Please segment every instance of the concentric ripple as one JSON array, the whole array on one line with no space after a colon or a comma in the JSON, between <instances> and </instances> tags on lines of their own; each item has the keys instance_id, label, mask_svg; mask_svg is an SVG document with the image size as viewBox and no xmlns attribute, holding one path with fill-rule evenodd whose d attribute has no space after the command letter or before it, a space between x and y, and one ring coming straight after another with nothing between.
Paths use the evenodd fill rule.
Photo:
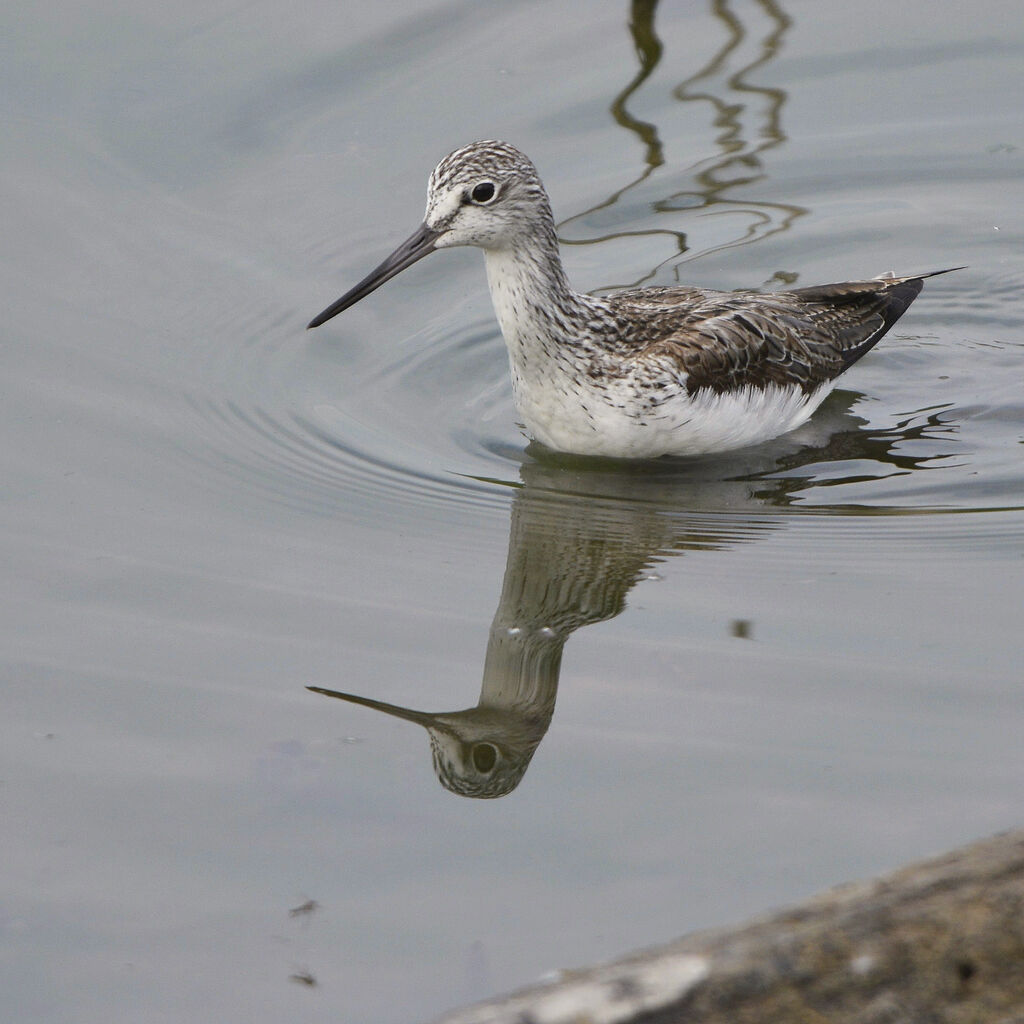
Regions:
<instances>
[{"instance_id":1,"label":"concentric ripple","mask_svg":"<svg viewBox=\"0 0 1024 1024\"><path fill-rule=\"evenodd\" d=\"M396 515L405 520L421 515L446 515L458 509L501 508L508 503L508 488L488 481L515 481L526 440L519 434L505 380L505 355L495 327L478 322L453 333L427 329L404 342L372 344L334 335L265 332L230 351L214 350L199 371L201 386L183 396L192 421L187 448L214 473L245 482L273 501L362 518ZM490 425L503 432L497 437L484 437L481 431Z\"/></svg>"}]
</instances>

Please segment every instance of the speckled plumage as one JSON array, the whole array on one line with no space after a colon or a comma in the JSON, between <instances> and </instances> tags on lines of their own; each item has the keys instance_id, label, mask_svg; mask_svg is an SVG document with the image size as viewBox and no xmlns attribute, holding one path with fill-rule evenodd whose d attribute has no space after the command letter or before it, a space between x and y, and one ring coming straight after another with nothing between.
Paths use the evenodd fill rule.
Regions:
<instances>
[{"instance_id":1,"label":"speckled plumage","mask_svg":"<svg viewBox=\"0 0 1024 1024\"><path fill-rule=\"evenodd\" d=\"M724 451L767 440L803 424L831 390L837 378L882 338L921 291L923 278L948 271L902 277L892 276L772 293L750 291L726 292L686 287L633 289L608 296L581 295L570 287L560 260L553 216L543 185L530 159L507 143L485 140L455 151L438 163L430 178L424 223L416 233L359 284L310 323L311 328L326 321L432 250L466 244L483 248L493 305L508 348L515 403L530 435L552 448L580 454L636 458Z\"/></svg>"}]
</instances>

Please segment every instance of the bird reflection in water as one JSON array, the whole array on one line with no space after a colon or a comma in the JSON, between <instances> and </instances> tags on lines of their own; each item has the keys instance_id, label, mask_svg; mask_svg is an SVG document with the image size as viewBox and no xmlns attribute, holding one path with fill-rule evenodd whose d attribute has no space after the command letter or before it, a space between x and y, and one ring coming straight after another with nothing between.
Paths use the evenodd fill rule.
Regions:
<instances>
[{"instance_id":1,"label":"bird reflection in water","mask_svg":"<svg viewBox=\"0 0 1024 1024\"><path fill-rule=\"evenodd\" d=\"M615 617L624 608L627 594L658 562L690 550L722 550L785 526L785 519L767 514L796 504L802 491L820 482L828 463L855 462L858 480L939 465L949 456L935 448L951 432L940 411L914 415L890 430L867 432L849 409L857 396L837 391L807 426L764 447L710 460L664 460L633 464L556 455L532 445L525 455L512 504L508 556L500 600L489 634L480 694L476 707L433 714L316 686L308 689L421 725L428 730L435 772L447 790L466 797L491 798L506 795L518 786L548 728L554 711L564 645L575 629ZM764 177L761 155L786 140L780 124L785 91L753 85L746 77L774 57L791 22L775 0L755 0L751 8L765 24L761 35L748 29L726 0L714 0L710 9L725 29L726 39L713 58L674 89L677 100L712 106L718 153L689 168L692 187L651 196L650 210L678 218L680 210L701 209L705 215L729 214L741 225L733 239L701 247L699 254L751 242L788 229L804 208L733 197L734 191ZM599 204L560 224L562 244L593 244L633 234L671 237L672 253L632 285L644 283L690 248L685 232L662 227L570 238L565 230L576 223L591 227L631 190L653 188L654 172L665 164L658 128L629 114L628 101L652 74L663 53L654 26L655 0L633 0L629 25L641 68L610 105L616 122L637 136L644 145L644 171ZM932 454L911 456L900 453L907 441L927 441ZM732 633L748 636L753 624L743 621ZM845 479L829 476L829 486L841 485ZM817 504L815 515L831 509Z\"/></svg>"},{"instance_id":2,"label":"bird reflection in water","mask_svg":"<svg viewBox=\"0 0 1024 1024\"><path fill-rule=\"evenodd\" d=\"M889 430L866 432L848 408L857 396L845 391L834 396L816 423L762 448L714 459L633 463L562 456L533 445L525 455L511 508L509 545L502 592L489 634L480 695L475 707L449 712L423 712L317 686L308 689L421 725L429 732L435 773L445 788L462 796L485 798L504 796L519 784L549 726L554 711L564 645L574 630L615 617L624 609L628 592L660 562L688 551L724 550L784 527L786 519L771 514L794 504L831 462L854 463L859 481L874 463L878 477L944 462L949 455L934 448L950 429L934 411ZM897 450L910 441L930 442L931 453L908 457ZM829 507L817 505L807 510L819 515ZM845 482L831 477L830 486Z\"/></svg>"},{"instance_id":3,"label":"bird reflection in water","mask_svg":"<svg viewBox=\"0 0 1024 1024\"><path fill-rule=\"evenodd\" d=\"M505 795L518 785L549 725L554 710L564 643L580 627L614 617L623 609L627 592L670 541L673 525L660 511L627 499L644 477L612 468L572 471L549 456L545 462L528 462L521 467L522 486L516 492L512 507L508 555L500 601L490 629L479 700L475 707L460 711L430 714L321 688L310 689L384 712L428 728L436 774L446 788L463 796L494 797Z\"/></svg>"}]
</instances>

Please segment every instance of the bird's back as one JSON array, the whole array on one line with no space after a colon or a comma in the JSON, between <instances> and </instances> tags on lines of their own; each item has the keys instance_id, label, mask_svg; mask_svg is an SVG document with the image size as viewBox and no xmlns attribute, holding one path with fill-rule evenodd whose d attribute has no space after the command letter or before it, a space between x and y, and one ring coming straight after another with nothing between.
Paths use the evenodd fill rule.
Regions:
<instances>
[{"instance_id":1,"label":"bird's back","mask_svg":"<svg viewBox=\"0 0 1024 1024\"><path fill-rule=\"evenodd\" d=\"M742 291L725 292L691 288L649 288L622 292L610 297L609 307L618 324L618 334L634 358L675 362L685 374L689 393L705 389L719 394L748 387L796 386L808 394L836 378L871 349L899 319L922 290L924 276L889 277L824 285L774 293Z\"/></svg>"}]
</instances>

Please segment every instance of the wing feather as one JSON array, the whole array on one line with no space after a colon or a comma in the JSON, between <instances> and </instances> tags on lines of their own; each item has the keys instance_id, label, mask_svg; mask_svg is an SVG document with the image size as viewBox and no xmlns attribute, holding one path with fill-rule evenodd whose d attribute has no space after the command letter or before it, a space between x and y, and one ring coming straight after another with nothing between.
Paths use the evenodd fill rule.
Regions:
<instances>
[{"instance_id":1,"label":"wing feather","mask_svg":"<svg viewBox=\"0 0 1024 1024\"><path fill-rule=\"evenodd\" d=\"M677 366L686 376L689 393L705 389L720 393L745 387L796 386L809 393L836 378L871 349L888 332L922 290L925 274L912 277L887 277L803 288L779 293L717 292L691 288L660 288L618 293L610 301L617 316L619 336L637 358Z\"/></svg>"}]
</instances>

